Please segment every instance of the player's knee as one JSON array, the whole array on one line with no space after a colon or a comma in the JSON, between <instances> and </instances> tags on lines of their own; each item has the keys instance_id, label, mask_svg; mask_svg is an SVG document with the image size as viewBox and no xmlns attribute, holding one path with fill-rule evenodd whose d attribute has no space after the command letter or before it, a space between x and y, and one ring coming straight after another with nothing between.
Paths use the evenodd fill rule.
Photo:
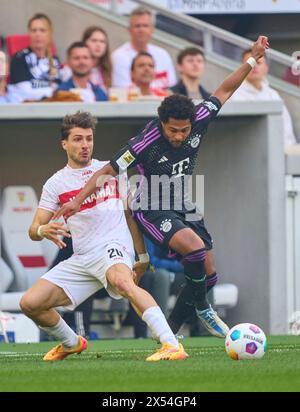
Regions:
<instances>
[{"instance_id":1,"label":"player's knee","mask_svg":"<svg viewBox=\"0 0 300 412\"><path fill-rule=\"evenodd\" d=\"M22 312L29 317L32 316L38 312L40 308L38 306L36 300L29 295L25 294L22 298L19 304L20 307Z\"/></svg>"},{"instance_id":2,"label":"player's knee","mask_svg":"<svg viewBox=\"0 0 300 412\"><path fill-rule=\"evenodd\" d=\"M130 279L124 278L118 278L120 279L116 279L114 287L117 289L118 293L130 300L133 295L133 289L135 286L135 284Z\"/></svg>"}]
</instances>

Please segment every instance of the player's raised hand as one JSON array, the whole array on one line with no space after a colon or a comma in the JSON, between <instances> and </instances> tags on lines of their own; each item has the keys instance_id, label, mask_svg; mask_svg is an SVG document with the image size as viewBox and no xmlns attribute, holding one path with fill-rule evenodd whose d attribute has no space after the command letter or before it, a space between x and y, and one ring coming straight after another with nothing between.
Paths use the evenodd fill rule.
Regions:
<instances>
[{"instance_id":1,"label":"player's raised hand","mask_svg":"<svg viewBox=\"0 0 300 412\"><path fill-rule=\"evenodd\" d=\"M62 215L66 220L70 217L76 213L80 210L80 205L75 199L72 201L68 202L65 204L55 212L52 218L54 220L58 220Z\"/></svg>"},{"instance_id":2,"label":"player's raised hand","mask_svg":"<svg viewBox=\"0 0 300 412\"><path fill-rule=\"evenodd\" d=\"M261 57L265 56L265 53L266 51L269 47L268 37L264 36L259 36L257 40L254 44L252 48L252 55L255 59L257 62Z\"/></svg>"},{"instance_id":3,"label":"player's raised hand","mask_svg":"<svg viewBox=\"0 0 300 412\"><path fill-rule=\"evenodd\" d=\"M67 237L71 238L71 234L69 233L69 229L63 224L65 223L47 223L49 224L42 225L39 227L40 235L56 244L60 249L66 247L66 244L61 240L61 236Z\"/></svg>"}]
</instances>

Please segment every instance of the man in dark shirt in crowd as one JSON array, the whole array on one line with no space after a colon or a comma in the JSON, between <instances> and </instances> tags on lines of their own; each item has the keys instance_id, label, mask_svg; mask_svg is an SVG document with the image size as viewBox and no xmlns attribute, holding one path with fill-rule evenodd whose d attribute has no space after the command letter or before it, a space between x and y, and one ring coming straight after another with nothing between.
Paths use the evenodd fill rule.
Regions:
<instances>
[{"instance_id":1,"label":"man in dark shirt in crowd","mask_svg":"<svg viewBox=\"0 0 300 412\"><path fill-rule=\"evenodd\" d=\"M203 53L200 49L194 47L190 47L185 49L178 54L177 61L177 66L180 77L180 81L170 89L174 93L181 94L193 99L206 99L210 96L209 92L205 90L201 84L201 80L203 76L205 69L205 57Z\"/></svg>"},{"instance_id":2,"label":"man in dark shirt in crowd","mask_svg":"<svg viewBox=\"0 0 300 412\"><path fill-rule=\"evenodd\" d=\"M93 62L90 50L83 42L74 42L69 48L67 52L68 56L68 65L72 71L72 77L68 80L59 86L58 91L73 91L79 94L83 102L88 103L99 101L107 101L107 94L98 86L93 84L90 80L90 77L93 66Z\"/></svg>"}]
</instances>

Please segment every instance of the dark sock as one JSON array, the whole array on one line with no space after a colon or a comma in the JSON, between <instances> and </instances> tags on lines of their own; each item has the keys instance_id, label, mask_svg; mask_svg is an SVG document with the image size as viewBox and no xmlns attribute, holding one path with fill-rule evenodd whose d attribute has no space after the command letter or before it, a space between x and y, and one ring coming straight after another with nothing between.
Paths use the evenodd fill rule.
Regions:
<instances>
[{"instance_id":1,"label":"dark sock","mask_svg":"<svg viewBox=\"0 0 300 412\"><path fill-rule=\"evenodd\" d=\"M196 309L200 310L201 311L206 309L209 307L209 303L207 299L207 293L206 276L200 280L195 281L187 279L187 282L190 283L190 287L193 291L193 301L194 299Z\"/></svg>"},{"instance_id":2,"label":"dark sock","mask_svg":"<svg viewBox=\"0 0 300 412\"><path fill-rule=\"evenodd\" d=\"M184 272L187 282L190 286L193 293L193 301L195 304L196 309L201 310L207 309L209 306L207 299L205 265L205 259L206 253L205 249L198 249L184 256L181 262L184 266Z\"/></svg>"},{"instance_id":3,"label":"dark sock","mask_svg":"<svg viewBox=\"0 0 300 412\"><path fill-rule=\"evenodd\" d=\"M176 334L179 330L182 325L193 313L195 309L193 302L193 293L190 288L188 284L184 284L181 289L176 301L174 308L173 308L168 320L169 325L172 331Z\"/></svg>"}]
</instances>

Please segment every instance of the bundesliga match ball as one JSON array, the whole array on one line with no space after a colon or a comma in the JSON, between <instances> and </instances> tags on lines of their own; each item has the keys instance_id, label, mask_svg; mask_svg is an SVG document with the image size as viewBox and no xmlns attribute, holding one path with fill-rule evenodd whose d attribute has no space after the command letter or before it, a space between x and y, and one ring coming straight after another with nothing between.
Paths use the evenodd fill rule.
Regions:
<instances>
[{"instance_id":1,"label":"bundesliga match ball","mask_svg":"<svg viewBox=\"0 0 300 412\"><path fill-rule=\"evenodd\" d=\"M263 357L266 351L267 347L267 342L266 337L263 331L257 326L253 324L249 323L243 323L237 325L230 329L226 337L225 341L225 345L226 351L230 358L235 360L254 359L259 359Z\"/></svg>"}]
</instances>

